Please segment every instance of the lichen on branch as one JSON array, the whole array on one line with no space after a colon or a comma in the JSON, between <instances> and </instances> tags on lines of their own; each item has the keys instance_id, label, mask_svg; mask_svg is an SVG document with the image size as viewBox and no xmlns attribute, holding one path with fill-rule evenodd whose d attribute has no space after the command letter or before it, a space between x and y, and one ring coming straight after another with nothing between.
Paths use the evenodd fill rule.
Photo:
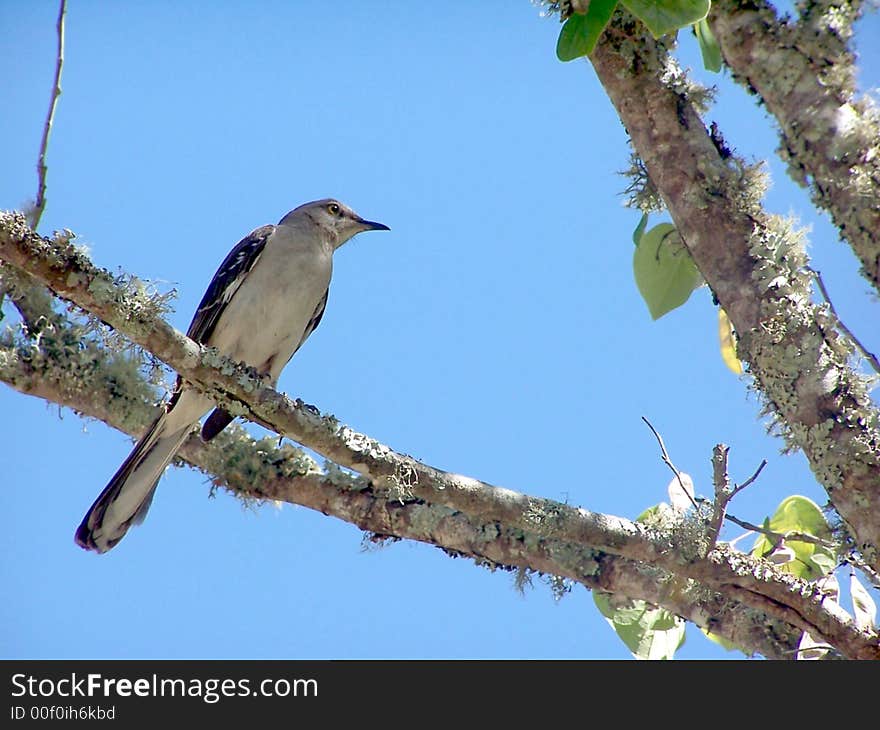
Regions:
<instances>
[{"instance_id":1,"label":"lichen on branch","mask_svg":"<svg viewBox=\"0 0 880 730\"><path fill-rule=\"evenodd\" d=\"M822 596L812 586L779 572L771 564L718 548L704 556L698 525L668 533L618 517L599 514L539 497L526 495L425 465L339 423L300 401L293 402L268 387L246 367L192 342L153 313L128 301L132 294L118 287L81 252L40 237L26 227L20 214L0 214L0 258L40 279L63 298L95 314L141 346L150 349L195 387L203 390L225 407L236 403L248 417L359 473L367 486L352 488L350 479L342 488L348 499L363 499L381 518L380 523L352 521L370 531L438 543L438 536L451 529L448 550L461 535L457 530L471 524L466 553L487 564L526 567L581 582L591 588L597 585L604 557L629 562L661 584L666 574L700 589L692 596L689 592L659 601L688 617L703 616L694 604L721 593L745 611L754 611L822 639L852 658L880 658L876 637L854 630L846 613L822 607ZM318 478L311 461L301 461L294 470L251 485L261 495L276 499L268 484L304 485L303 479ZM258 452L257 466L246 471L248 481L272 467ZM645 595L646 583L631 583L629 597L655 601ZM34 394L46 393L48 378L31 380ZM17 363L12 358L0 370L0 377L9 378ZM334 506L321 502L323 511L333 513ZM199 446L192 438L185 449ZM265 442L257 451L267 453ZM338 473L329 483L338 483Z\"/></svg>"},{"instance_id":2,"label":"lichen on branch","mask_svg":"<svg viewBox=\"0 0 880 730\"><path fill-rule=\"evenodd\" d=\"M700 272L730 319L739 337L738 357L745 362L769 411L782 424L790 447L801 449L850 533L853 544L876 571L880 565L880 413L869 398L866 380L849 365L849 351L823 305L813 303L801 234L779 217L766 213L761 204L762 187L753 167L718 145L689 97L688 86L663 40L654 40L644 28L623 13L618 14L589 59L631 138L632 143Z\"/></svg>"}]
</instances>

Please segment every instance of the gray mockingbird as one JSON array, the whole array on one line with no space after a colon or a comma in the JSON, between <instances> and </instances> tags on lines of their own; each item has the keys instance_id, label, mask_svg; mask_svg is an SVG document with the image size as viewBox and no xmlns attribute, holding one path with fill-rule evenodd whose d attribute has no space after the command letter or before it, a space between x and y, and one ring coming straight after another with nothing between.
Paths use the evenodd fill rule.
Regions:
<instances>
[{"instance_id":1,"label":"gray mockingbird","mask_svg":"<svg viewBox=\"0 0 880 730\"><path fill-rule=\"evenodd\" d=\"M333 252L359 232L390 229L383 224L365 220L339 201L326 199L303 204L285 215L277 225L265 225L251 232L233 248L214 276L187 331L188 337L203 345L213 347L230 358L250 365L274 387L284 366L317 327L324 312L328 296ZM196 423L209 411L213 410L201 429L202 439L208 442L233 420L232 414L214 406L214 402L178 377L172 396L86 514L74 537L81 547L103 553L115 546L133 524L139 524L146 515L159 479Z\"/></svg>"}]
</instances>

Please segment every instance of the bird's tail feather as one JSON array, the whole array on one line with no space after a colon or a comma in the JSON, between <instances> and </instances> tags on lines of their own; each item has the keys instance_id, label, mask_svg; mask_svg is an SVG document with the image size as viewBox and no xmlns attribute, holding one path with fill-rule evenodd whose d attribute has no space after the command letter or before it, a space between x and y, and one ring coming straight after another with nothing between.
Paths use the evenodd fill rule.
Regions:
<instances>
[{"instance_id":1,"label":"bird's tail feather","mask_svg":"<svg viewBox=\"0 0 880 730\"><path fill-rule=\"evenodd\" d=\"M230 413L220 408L215 408L204 423L201 432L201 437L204 442L209 442L232 422L235 418Z\"/></svg>"},{"instance_id":2,"label":"bird's tail feather","mask_svg":"<svg viewBox=\"0 0 880 730\"><path fill-rule=\"evenodd\" d=\"M141 523L146 515L159 479L189 433L190 425L170 433L167 423L167 414L163 411L143 436L87 512L75 535L75 542L85 549L103 553L108 551L121 540L132 525Z\"/></svg>"}]
</instances>

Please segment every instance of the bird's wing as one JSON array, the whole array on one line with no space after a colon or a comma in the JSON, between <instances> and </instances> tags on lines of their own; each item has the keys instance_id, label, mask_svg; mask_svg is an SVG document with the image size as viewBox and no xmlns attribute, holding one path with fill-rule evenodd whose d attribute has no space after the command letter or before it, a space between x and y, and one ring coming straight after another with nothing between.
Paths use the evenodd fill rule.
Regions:
<instances>
[{"instance_id":1,"label":"bird's wing","mask_svg":"<svg viewBox=\"0 0 880 730\"><path fill-rule=\"evenodd\" d=\"M237 244L220 266L202 300L187 333L190 338L198 342L206 344L215 328L221 312L232 297L249 271L254 267L262 252L269 237L275 230L276 226L268 225L257 229ZM219 433L235 418L221 408L215 408L205 423L202 430L202 439L207 442ZM329 293L329 286L315 308L305 328L301 338L291 356L295 353L318 326L324 313ZM169 405L172 408L182 388L182 381L179 377Z\"/></svg>"},{"instance_id":2,"label":"bird's wing","mask_svg":"<svg viewBox=\"0 0 880 730\"><path fill-rule=\"evenodd\" d=\"M318 303L306 327L294 353L299 349L306 340L317 328L324 314L329 294L329 285L320 301Z\"/></svg>"},{"instance_id":3,"label":"bird's wing","mask_svg":"<svg viewBox=\"0 0 880 730\"><path fill-rule=\"evenodd\" d=\"M238 243L226 257L215 274L197 309L193 319L187 331L187 336L199 343L207 344L226 305L235 293L250 270L254 267L265 247L267 240L277 230L275 225L266 225L256 229Z\"/></svg>"}]
</instances>

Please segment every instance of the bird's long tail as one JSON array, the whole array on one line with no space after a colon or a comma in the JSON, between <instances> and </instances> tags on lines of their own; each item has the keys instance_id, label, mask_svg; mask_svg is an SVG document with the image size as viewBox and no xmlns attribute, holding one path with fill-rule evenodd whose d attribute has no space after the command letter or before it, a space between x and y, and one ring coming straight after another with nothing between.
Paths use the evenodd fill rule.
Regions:
<instances>
[{"instance_id":1,"label":"bird's long tail","mask_svg":"<svg viewBox=\"0 0 880 730\"><path fill-rule=\"evenodd\" d=\"M125 535L130 527L143 521L149 509L157 484L165 469L182 445L193 426L205 409L193 408L195 398L188 397L192 391L186 391L180 400L187 403L171 403L157 418L140 440L87 512L75 534L75 542L85 549L103 553L114 547Z\"/></svg>"}]
</instances>

